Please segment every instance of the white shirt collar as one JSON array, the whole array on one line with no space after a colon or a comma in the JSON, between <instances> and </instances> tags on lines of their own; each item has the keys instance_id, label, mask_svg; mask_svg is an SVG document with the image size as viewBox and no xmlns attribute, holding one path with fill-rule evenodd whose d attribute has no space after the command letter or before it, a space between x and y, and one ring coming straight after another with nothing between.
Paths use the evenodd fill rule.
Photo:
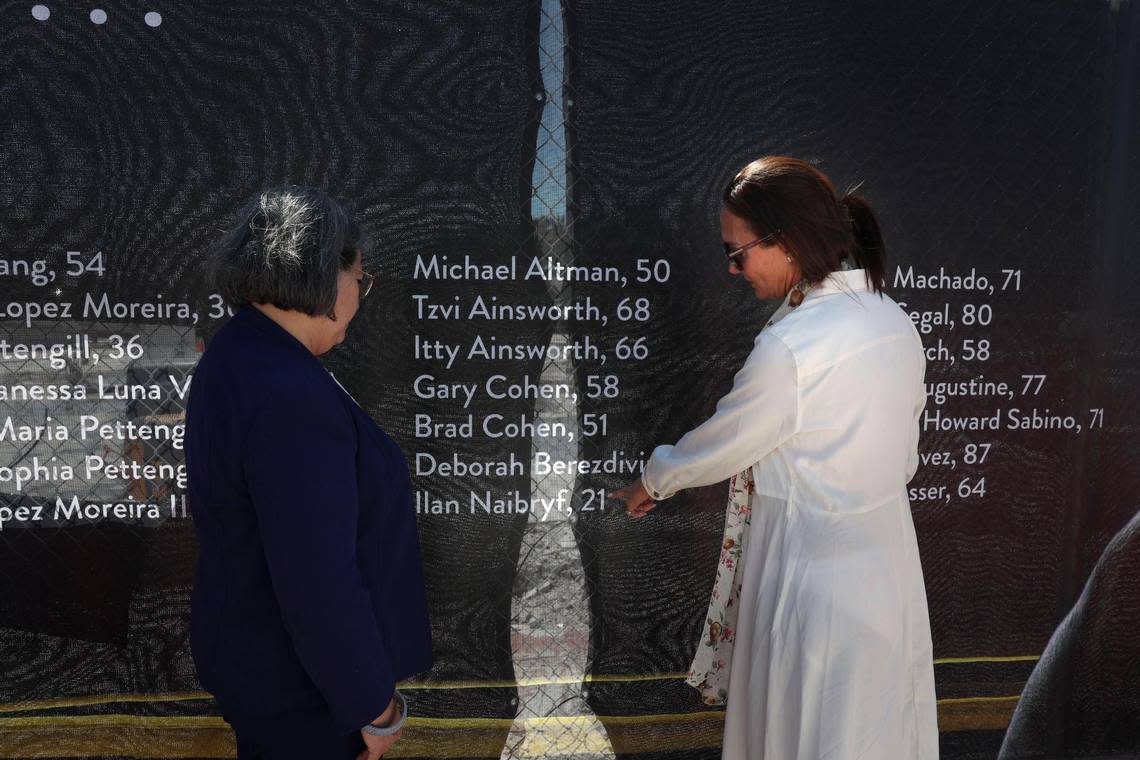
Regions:
<instances>
[{"instance_id":1,"label":"white shirt collar","mask_svg":"<svg viewBox=\"0 0 1140 760\"><path fill-rule=\"evenodd\" d=\"M856 269L836 271L832 273L822 281L810 289L804 298L810 299L817 296L845 292L861 292L869 290L864 269Z\"/></svg>"}]
</instances>

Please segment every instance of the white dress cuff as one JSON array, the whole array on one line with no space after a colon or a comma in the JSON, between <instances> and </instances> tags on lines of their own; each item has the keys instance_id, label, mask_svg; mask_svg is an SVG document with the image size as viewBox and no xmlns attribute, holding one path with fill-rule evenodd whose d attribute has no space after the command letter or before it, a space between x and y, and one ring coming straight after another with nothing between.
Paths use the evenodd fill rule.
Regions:
<instances>
[{"instance_id":1,"label":"white dress cuff","mask_svg":"<svg viewBox=\"0 0 1140 760\"><path fill-rule=\"evenodd\" d=\"M653 459L652 454L650 459L642 473L641 478L641 483L650 497L656 501L662 501L672 497L677 492L665 492L655 487L651 481L651 470Z\"/></svg>"}]
</instances>

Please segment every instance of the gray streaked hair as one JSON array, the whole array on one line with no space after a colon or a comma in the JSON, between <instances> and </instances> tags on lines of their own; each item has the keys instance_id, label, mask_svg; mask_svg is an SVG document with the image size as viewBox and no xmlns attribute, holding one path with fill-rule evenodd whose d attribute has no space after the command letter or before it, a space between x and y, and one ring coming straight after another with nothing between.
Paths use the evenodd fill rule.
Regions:
<instances>
[{"instance_id":1,"label":"gray streaked hair","mask_svg":"<svg viewBox=\"0 0 1140 760\"><path fill-rule=\"evenodd\" d=\"M338 273L351 267L362 253L365 243L361 229L344 205L323 190L311 187L283 186L260 193L244 206L235 225L224 237L214 256L215 286L230 306L243 306L252 303L268 303L282 309L299 311L312 316L332 313L336 301Z\"/></svg>"}]
</instances>

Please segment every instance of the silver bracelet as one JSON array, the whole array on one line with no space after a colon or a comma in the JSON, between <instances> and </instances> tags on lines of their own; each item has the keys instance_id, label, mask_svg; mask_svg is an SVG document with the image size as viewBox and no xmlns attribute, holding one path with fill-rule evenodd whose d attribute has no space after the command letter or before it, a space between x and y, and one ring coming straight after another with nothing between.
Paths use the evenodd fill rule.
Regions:
<instances>
[{"instance_id":1,"label":"silver bracelet","mask_svg":"<svg viewBox=\"0 0 1140 760\"><path fill-rule=\"evenodd\" d=\"M394 696L399 719L394 723L384 727L376 726L370 723L363 726L361 730L368 735L380 737L392 736L401 730L407 718L407 705L404 696L396 689Z\"/></svg>"}]
</instances>

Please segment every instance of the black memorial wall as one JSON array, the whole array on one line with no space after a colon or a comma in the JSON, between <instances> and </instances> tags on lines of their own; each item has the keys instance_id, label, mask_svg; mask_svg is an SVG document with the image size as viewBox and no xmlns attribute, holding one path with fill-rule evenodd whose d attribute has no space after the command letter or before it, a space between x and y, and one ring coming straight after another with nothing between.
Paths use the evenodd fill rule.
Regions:
<instances>
[{"instance_id":1,"label":"black memorial wall","mask_svg":"<svg viewBox=\"0 0 1140 760\"><path fill-rule=\"evenodd\" d=\"M197 684L187 648L186 617L196 547L182 496L180 416L196 356L228 315L209 285L208 254L240 203L262 188L286 182L322 185L351 204L372 239L366 265L378 282L328 367L404 449L414 476L437 665L409 689L417 716L444 721L412 727L404 752L439 757L538 753L510 736L527 684L518 653L538 641L556 662L568 640L519 624L522 600L561 603L548 586L585 590L583 661L562 674L580 686L549 714L596 715L616 755L716 757L716 717L681 680L699 637L720 546L724 485L682 493L642 521L631 521L603 494L628 482L655 444L671 442L710 414L770 311L727 273L716 224L720 190L738 167L763 154L791 154L816 162L844 188L857 183L879 212L889 251L888 290L913 316L927 348L929 393L912 502L930 600L944 757L1022 757L1095 757L1140 750L1137 652L1122 631L1140 608L1134 577L1140 406L1135 200L1140 192L1140 6L1134 1L1065 4L918 1L910 4L567 2L553 3L120 4L97 9L75 3L0 3L0 565L0 755L33 756L35 747L79 746L86 755L130 756L135 745L216 749L216 712ZM571 575L527 590L534 535L559 521L568 524ZM536 212L535 176L551 161L540 124L553 96L560 99L561 205ZM567 475L565 504L536 462L569 461L606 465ZM126 737L74 739L68 719L106 717ZM542 77L552 44L563 45L560 91ZM559 39L538 32L554 13L565 21ZM175 726L183 717L206 721L198 737ZM562 416L550 410L533 386L550 388Z\"/></svg>"}]
</instances>

